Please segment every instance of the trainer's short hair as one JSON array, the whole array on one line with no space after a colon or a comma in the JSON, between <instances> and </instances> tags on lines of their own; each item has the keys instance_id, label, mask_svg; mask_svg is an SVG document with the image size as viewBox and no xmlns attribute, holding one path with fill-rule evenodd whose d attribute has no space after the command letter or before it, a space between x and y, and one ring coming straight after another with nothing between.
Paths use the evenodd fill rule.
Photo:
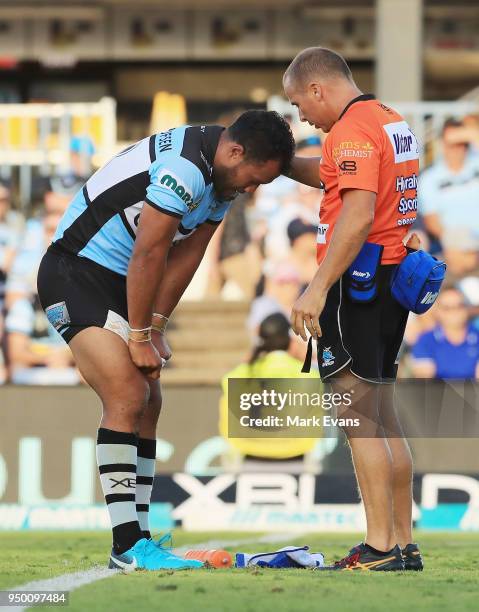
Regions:
<instances>
[{"instance_id":1,"label":"trainer's short hair","mask_svg":"<svg viewBox=\"0 0 479 612\"><path fill-rule=\"evenodd\" d=\"M227 128L229 138L243 147L245 152L245 160L261 163L277 159L280 163L281 173L284 174L288 172L295 149L295 141L290 127L284 118L275 111L255 110L249 110L242 113L233 124Z\"/></svg>"},{"instance_id":2,"label":"trainer's short hair","mask_svg":"<svg viewBox=\"0 0 479 612\"><path fill-rule=\"evenodd\" d=\"M284 73L283 81L289 79L294 83L305 85L308 81L318 77L327 78L334 78L341 77L352 81L353 79L351 71L344 58L339 54L329 49L321 47L310 47L300 52L292 61Z\"/></svg>"}]
</instances>

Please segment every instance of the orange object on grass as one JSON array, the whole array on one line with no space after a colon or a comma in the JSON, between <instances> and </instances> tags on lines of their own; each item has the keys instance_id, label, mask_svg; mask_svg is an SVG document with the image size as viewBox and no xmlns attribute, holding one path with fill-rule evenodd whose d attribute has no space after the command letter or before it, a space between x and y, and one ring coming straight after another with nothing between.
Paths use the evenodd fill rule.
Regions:
<instances>
[{"instance_id":1,"label":"orange object on grass","mask_svg":"<svg viewBox=\"0 0 479 612\"><path fill-rule=\"evenodd\" d=\"M224 550L215 550L190 550L186 552L185 559L194 559L206 562L214 568L226 568L231 567L233 563L231 554Z\"/></svg>"}]
</instances>

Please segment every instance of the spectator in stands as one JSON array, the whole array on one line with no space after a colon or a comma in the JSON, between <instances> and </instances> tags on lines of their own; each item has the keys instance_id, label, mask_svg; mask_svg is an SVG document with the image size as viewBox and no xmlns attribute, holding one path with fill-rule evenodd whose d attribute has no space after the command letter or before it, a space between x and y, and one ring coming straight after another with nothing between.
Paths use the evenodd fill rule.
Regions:
<instances>
[{"instance_id":1,"label":"spectator in stands","mask_svg":"<svg viewBox=\"0 0 479 612\"><path fill-rule=\"evenodd\" d=\"M477 155L479 154L479 115L475 114L468 114L462 118L462 123L464 127L462 135L458 136L470 144L471 153Z\"/></svg>"},{"instance_id":2,"label":"spectator in stands","mask_svg":"<svg viewBox=\"0 0 479 612\"><path fill-rule=\"evenodd\" d=\"M265 237L265 250L267 258L279 260L287 258L289 254L290 246L287 233L288 224L295 219L300 219L307 224L317 225L319 217L319 207L323 195L321 190L298 183L293 183L294 188L276 196L280 204L274 215L269 216L267 227L267 233ZM303 157L320 157L322 149L320 139L316 136L312 136L297 143L297 155ZM270 184L259 188L263 190L271 189ZM261 191L257 199L261 197Z\"/></svg>"},{"instance_id":3,"label":"spectator in stands","mask_svg":"<svg viewBox=\"0 0 479 612\"><path fill-rule=\"evenodd\" d=\"M464 296L467 305L471 316L471 324L475 330L479 331L479 276L467 276L458 281L457 286Z\"/></svg>"},{"instance_id":4,"label":"spectator in stands","mask_svg":"<svg viewBox=\"0 0 479 612\"><path fill-rule=\"evenodd\" d=\"M287 232L290 245L290 252L287 260L294 265L299 275L300 279L302 285L308 285L312 279L317 270L316 245L317 229L317 225L305 223L300 219L295 219L288 225Z\"/></svg>"},{"instance_id":5,"label":"spectator in stands","mask_svg":"<svg viewBox=\"0 0 479 612\"><path fill-rule=\"evenodd\" d=\"M288 225L296 219L300 219L305 224L317 226L319 217L319 208L322 197L322 192L315 188L300 184L297 184L296 190L284 198L280 209L269 221L265 238L265 253L267 258L279 260L287 258L290 250L290 244L287 231Z\"/></svg>"},{"instance_id":6,"label":"spectator in stands","mask_svg":"<svg viewBox=\"0 0 479 612\"><path fill-rule=\"evenodd\" d=\"M299 294L301 286L301 281L300 276L296 268L290 262L266 262L264 274L264 292L252 302L251 309L248 318L247 324L251 334L255 337L259 327L264 319L273 313L280 312L289 319L292 306Z\"/></svg>"},{"instance_id":7,"label":"spectator in stands","mask_svg":"<svg viewBox=\"0 0 479 612\"><path fill-rule=\"evenodd\" d=\"M49 212L63 212L74 195L84 184L92 174L92 168L91 159L95 152L95 148L91 139L87 136L73 136L70 141L70 150L69 163L56 169L56 171L46 176L37 176L34 181L33 188L33 192L35 200L44 200Z\"/></svg>"},{"instance_id":8,"label":"spectator in stands","mask_svg":"<svg viewBox=\"0 0 479 612\"><path fill-rule=\"evenodd\" d=\"M302 157L321 157L322 153L322 146L321 139L316 135L310 135L297 142L296 149L298 155Z\"/></svg>"},{"instance_id":9,"label":"spectator in stands","mask_svg":"<svg viewBox=\"0 0 479 612\"><path fill-rule=\"evenodd\" d=\"M298 187L298 183L283 175L281 175L269 184L261 185L255 193L255 204L254 209L255 217L266 220L269 229L271 224L276 218L278 214L282 216L284 206L295 200ZM306 157L313 157L321 155L321 141L316 135L302 140L297 143L296 150L297 154ZM292 212L293 216L288 218L285 222L285 227L292 218L299 216L297 212ZM318 195L320 195L319 190L315 190Z\"/></svg>"},{"instance_id":10,"label":"spectator in stands","mask_svg":"<svg viewBox=\"0 0 479 612\"><path fill-rule=\"evenodd\" d=\"M6 286L6 302L8 310L18 298L29 297L36 292L36 278L39 265L44 253L51 242L60 218L58 214L49 213L44 215L41 219L35 219L35 226L31 225L27 227L24 237L12 264Z\"/></svg>"},{"instance_id":11,"label":"spectator in stands","mask_svg":"<svg viewBox=\"0 0 479 612\"><path fill-rule=\"evenodd\" d=\"M473 137L472 132L464 129L463 124L456 120L450 119L445 122L442 133L443 157L422 173L419 182L419 211L423 215L425 227L432 236L439 239L442 245L449 272L457 276L461 276L476 269L479 261L479 155L470 153L470 148Z\"/></svg>"},{"instance_id":12,"label":"spectator in stands","mask_svg":"<svg viewBox=\"0 0 479 612\"><path fill-rule=\"evenodd\" d=\"M96 151L95 146L92 140L88 135L84 134L85 135L77 135L72 137L70 143L70 175L77 178L82 186L92 174L92 158Z\"/></svg>"},{"instance_id":13,"label":"spectator in stands","mask_svg":"<svg viewBox=\"0 0 479 612\"><path fill-rule=\"evenodd\" d=\"M253 222L259 219L266 221L268 228L271 221L280 211L287 198L295 193L297 188L297 183L284 175L281 175L270 183L259 186L255 193L253 214L251 215Z\"/></svg>"},{"instance_id":14,"label":"spectator in stands","mask_svg":"<svg viewBox=\"0 0 479 612\"><path fill-rule=\"evenodd\" d=\"M437 324L434 329L421 335L412 350L414 376L421 378L460 379L471 379L479 377L479 333L469 322L469 315L463 294L456 287L449 287L442 290L433 309L437 319Z\"/></svg>"},{"instance_id":15,"label":"spectator in stands","mask_svg":"<svg viewBox=\"0 0 479 612\"><path fill-rule=\"evenodd\" d=\"M228 434L229 422L237 414L234 410L228 411L228 378L262 379L275 378L319 378L319 373L315 371L308 375L301 373L302 362L293 357L290 352L292 341L290 335L290 325L288 319L281 313L274 313L265 318L260 325L256 344L248 363L241 364L225 375L222 381L223 396L220 401L220 419L219 428L221 434L227 441L231 451L222 458L228 469L240 469L244 471L279 471L287 469L288 472L303 472L312 463L310 454L316 443L315 438L266 438L252 437L230 438ZM321 388L315 388L316 391L321 392Z\"/></svg>"},{"instance_id":16,"label":"spectator in stands","mask_svg":"<svg viewBox=\"0 0 479 612\"><path fill-rule=\"evenodd\" d=\"M262 234L255 233L251 236L247 221L246 210L251 200L251 196L245 193L238 196L228 212L223 222L215 233L208 249L208 254L211 262L209 272L208 295L215 296L220 294L227 299L231 299L232 295L236 299L251 300L254 295L254 291L261 275L262 259L261 248Z\"/></svg>"},{"instance_id":17,"label":"spectator in stands","mask_svg":"<svg viewBox=\"0 0 479 612\"><path fill-rule=\"evenodd\" d=\"M30 249L26 243L14 260L8 280L6 301L8 308L5 324L7 336L7 349L10 378L14 384L75 384L79 382L79 377L73 363L71 351L49 323L39 302L36 287L37 270L44 252L50 243L61 216L49 213L42 218L42 244L34 242Z\"/></svg>"},{"instance_id":18,"label":"spectator in stands","mask_svg":"<svg viewBox=\"0 0 479 612\"><path fill-rule=\"evenodd\" d=\"M4 323L3 314L0 309L0 385L2 385L6 382L7 374L5 363L5 359L3 350L4 344Z\"/></svg>"},{"instance_id":19,"label":"spectator in stands","mask_svg":"<svg viewBox=\"0 0 479 612\"><path fill-rule=\"evenodd\" d=\"M24 223L23 216L19 213L11 209L11 193L9 187L4 183L0 182L0 312L2 312L5 289L5 284L7 276L11 268L19 242Z\"/></svg>"},{"instance_id":20,"label":"spectator in stands","mask_svg":"<svg viewBox=\"0 0 479 612\"><path fill-rule=\"evenodd\" d=\"M41 208L39 214L33 216L26 222L21 242L19 246L19 253L23 254L27 257L33 256L32 253L36 252L44 254L44 244L45 240L44 231L45 218L51 219L56 218L57 224L70 202L72 196L67 193L57 192L48 189L42 192Z\"/></svg>"},{"instance_id":21,"label":"spectator in stands","mask_svg":"<svg viewBox=\"0 0 479 612\"><path fill-rule=\"evenodd\" d=\"M11 383L27 385L68 385L80 383L80 379L74 365L71 351L50 324L39 302L37 294L17 299L10 308L6 318L7 343Z\"/></svg>"}]
</instances>

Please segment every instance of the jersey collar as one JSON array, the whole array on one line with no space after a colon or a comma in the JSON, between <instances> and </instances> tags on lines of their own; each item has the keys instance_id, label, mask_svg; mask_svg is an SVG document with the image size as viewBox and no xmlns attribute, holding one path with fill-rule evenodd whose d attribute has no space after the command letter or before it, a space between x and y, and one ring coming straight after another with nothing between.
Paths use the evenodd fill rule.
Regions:
<instances>
[{"instance_id":1,"label":"jersey collar","mask_svg":"<svg viewBox=\"0 0 479 612\"><path fill-rule=\"evenodd\" d=\"M209 125L202 128L201 150L211 168L213 167L213 163L220 137L225 128L223 126L215 125Z\"/></svg>"},{"instance_id":2,"label":"jersey collar","mask_svg":"<svg viewBox=\"0 0 479 612\"><path fill-rule=\"evenodd\" d=\"M358 96L350 101L343 110L340 115L338 119L338 121L340 120L352 105L358 102L366 101L375 99L375 95L373 94L360 94L362 95Z\"/></svg>"}]
</instances>

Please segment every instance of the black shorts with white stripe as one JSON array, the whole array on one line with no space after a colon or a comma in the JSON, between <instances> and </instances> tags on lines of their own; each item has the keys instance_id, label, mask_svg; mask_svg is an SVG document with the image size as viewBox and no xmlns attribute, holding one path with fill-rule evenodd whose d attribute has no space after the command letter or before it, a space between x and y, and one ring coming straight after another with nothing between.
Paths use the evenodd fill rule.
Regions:
<instances>
[{"instance_id":1,"label":"black shorts with white stripe","mask_svg":"<svg viewBox=\"0 0 479 612\"><path fill-rule=\"evenodd\" d=\"M128 315L126 285L126 277L108 269L87 258L73 255L54 243L48 249L41 262L38 274L38 292L41 304L50 322L67 343L80 331L89 327L100 327L111 330L119 335L126 341L128 336Z\"/></svg>"},{"instance_id":2,"label":"black shorts with white stripe","mask_svg":"<svg viewBox=\"0 0 479 612\"><path fill-rule=\"evenodd\" d=\"M390 289L391 277L397 265L379 265L377 273L378 293L371 302L359 303L349 297L347 288L348 280L346 274L330 289L324 309L319 319L322 335L317 344L319 370L322 380L330 378L346 367L355 375L368 381L382 383L393 382L397 375L397 357L403 339L408 313L392 296Z\"/></svg>"}]
</instances>

